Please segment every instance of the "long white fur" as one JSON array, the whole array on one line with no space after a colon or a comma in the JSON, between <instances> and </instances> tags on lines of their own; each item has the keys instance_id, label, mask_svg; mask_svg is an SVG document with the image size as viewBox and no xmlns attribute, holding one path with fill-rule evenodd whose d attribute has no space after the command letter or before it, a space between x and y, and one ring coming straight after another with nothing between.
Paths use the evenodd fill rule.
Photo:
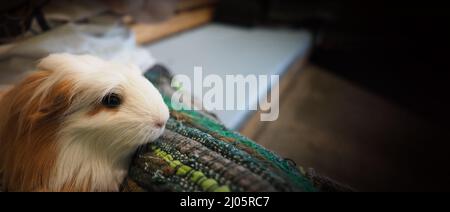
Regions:
<instances>
[{"instance_id":1,"label":"long white fur","mask_svg":"<svg viewBox=\"0 0 450 212\"><path fill-rule=\"evenodd\" d=\"M74 179L77 186L82 186L89 182L92 191L117 191L120 183L126 175L131 156L138 146L158 138L164 130L155 126L156 123L166 122L169 117L169 111L157 89L147 80L143 77L138 67L133 65L126 65L102 60L92 56L85 55L79 56L67 54L53 54L40 61L37 69L54 71L39 87L35 92L35 96L48 92L50 87L61 80L68 80L74 84L73 93L74 99L70 107L67 111L62 130L55 132L57 136L59 152L53 176L50 185L51 190L58 191L68 182ZM95 104L100 104L102 98L111 91L123 96L123 103L116 112L103 111L93 116L88 115Z\"/></svg>"}]
</instances>

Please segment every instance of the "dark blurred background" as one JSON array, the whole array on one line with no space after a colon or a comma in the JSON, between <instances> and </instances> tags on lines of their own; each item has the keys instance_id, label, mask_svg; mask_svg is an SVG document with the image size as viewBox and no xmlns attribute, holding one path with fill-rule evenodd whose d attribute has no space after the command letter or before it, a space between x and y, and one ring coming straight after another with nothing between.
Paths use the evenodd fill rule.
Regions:
<instances>
[{"instance_id":1,"label":"dark blurred background","mask_svg":"<svg viewBox=\"0 0 450 212\"><path fill-rule=\"evenodd\" d=\"M216 14L216 21L249 27L262 25L269 26L285 25L296 28L306 28L314 32L314 45L309 62L319 69L306 70L298 77L295 95L287 95L282 111L279 123L268 124L251 137L305 166L311 166L328 175L361 190L390 191L430 191L450 189L448 165L450 161L448 128L449 110L448 92L449 66L448 60L450 12L444 2L432 1L356 1L250 0L246 1L229 0L220 2ZM298 140L294 145L291 140Z\"/></svg>"}]
</instances>

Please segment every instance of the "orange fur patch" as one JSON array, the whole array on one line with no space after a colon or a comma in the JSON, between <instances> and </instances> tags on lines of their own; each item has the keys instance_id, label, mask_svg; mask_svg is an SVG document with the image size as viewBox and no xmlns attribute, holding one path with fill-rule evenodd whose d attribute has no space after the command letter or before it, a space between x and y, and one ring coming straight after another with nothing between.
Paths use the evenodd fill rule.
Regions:
<instances>
[{"instance_id":1,"label":"orange fur patch","mask_svg":"<svg viewBox=\"0 0 450 212\"><path fill-rule=\"evenodd\" d=\"M95 105L93 109L92 109L86 114L89 116L94 116L100 113L105 111L114 113L119 111L119 109L117 108L107 108L101 105Z\"/></svg>"},{"instance_id":2,"label":"orange fur patch","mask_svg":"<svg viewBox=\"0 0 450 212\"><path fill-rule=\"evenodd\" d=\"M29 102L39 86L51 73L51 71L37 71L32 74L6 94L0 101L0 169L3 173L1 180L5 191L47 191L54 167L56 158L58 154L56 144L56 135L64 118L63 116L65 112L71 104L70 93L73 84L69 81L65 81L59 82L52 86L46 96L41 95ZM40 102L41 96L43 100L41 105Z\"/></svg>"}]
</instances>

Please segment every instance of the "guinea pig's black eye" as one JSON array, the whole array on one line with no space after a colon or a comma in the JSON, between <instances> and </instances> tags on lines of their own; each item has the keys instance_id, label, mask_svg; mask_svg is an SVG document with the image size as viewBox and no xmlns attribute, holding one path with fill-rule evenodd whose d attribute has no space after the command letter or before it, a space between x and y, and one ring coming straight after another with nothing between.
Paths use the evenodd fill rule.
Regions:
<instances>
[{"instance_id":1,"label":"guinea pig's black eye","mask_svg":"<svg viewBox=\"0 0 450 212\"><path fill-rule=\"evenodd\" d=\"M116 108L121 105L122 101L119 95L114 93L111 93L102 98L102 105L109 108Z\"/></svg>"}]
</instances>

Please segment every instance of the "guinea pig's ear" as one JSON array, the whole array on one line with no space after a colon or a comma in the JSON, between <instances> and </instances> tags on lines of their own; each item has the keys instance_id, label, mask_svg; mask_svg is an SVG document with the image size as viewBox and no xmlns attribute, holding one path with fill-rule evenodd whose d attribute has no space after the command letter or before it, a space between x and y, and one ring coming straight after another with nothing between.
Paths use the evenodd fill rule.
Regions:
<instances>
[{"instance_id":1,"label":"guinea pig's ear","mask_svg":"<svg viewBox=\"0 0 450 212\"><path fill-rule=\"evenodd\" d=\"M18 120L21 124L26 123L43 125L44 123L61 117L70 106L73 95L71 95L73 83L67 80L62 80L51 84L43 83L51 75L52 71L35 71L19 84L7 93L1 101L2 103L8 105L4 108L7 108L10 115L16 114L20 114L20 119ZM49 86L43 90L42 86Z\"/></svg>"},{"instance_id":2,"label":"guinea pig's ear","mask_svg":"<svg viewBox=\"0 0 450 212\"><path fill-rule=\"evenodd\" d=\"M73 83L67 79L62 81L58 82L51 87L46 94L42 94L42 99L37 114L42 117L46 117L47 119L52 118L61 118L69 108L72 102L74 95L72 94L73 90Z\"/></svg>"},{"instance_id":3,"label":"guinea pig's ear","mask_svg":"<svg viewBox=\"0 0 450 212\"><path fill-rule=\"evenodd\" d=\"M73 83L67 80L63 80L51 86L47 92L42 94L38 95L40 97L35 100L38 107L30 118L32 118L34 122L41 124L46 124L43 122L46 122L59 119L61 121L64 116L71 105L74 96L72 93Z\"/></svg>"}]
</instances>

